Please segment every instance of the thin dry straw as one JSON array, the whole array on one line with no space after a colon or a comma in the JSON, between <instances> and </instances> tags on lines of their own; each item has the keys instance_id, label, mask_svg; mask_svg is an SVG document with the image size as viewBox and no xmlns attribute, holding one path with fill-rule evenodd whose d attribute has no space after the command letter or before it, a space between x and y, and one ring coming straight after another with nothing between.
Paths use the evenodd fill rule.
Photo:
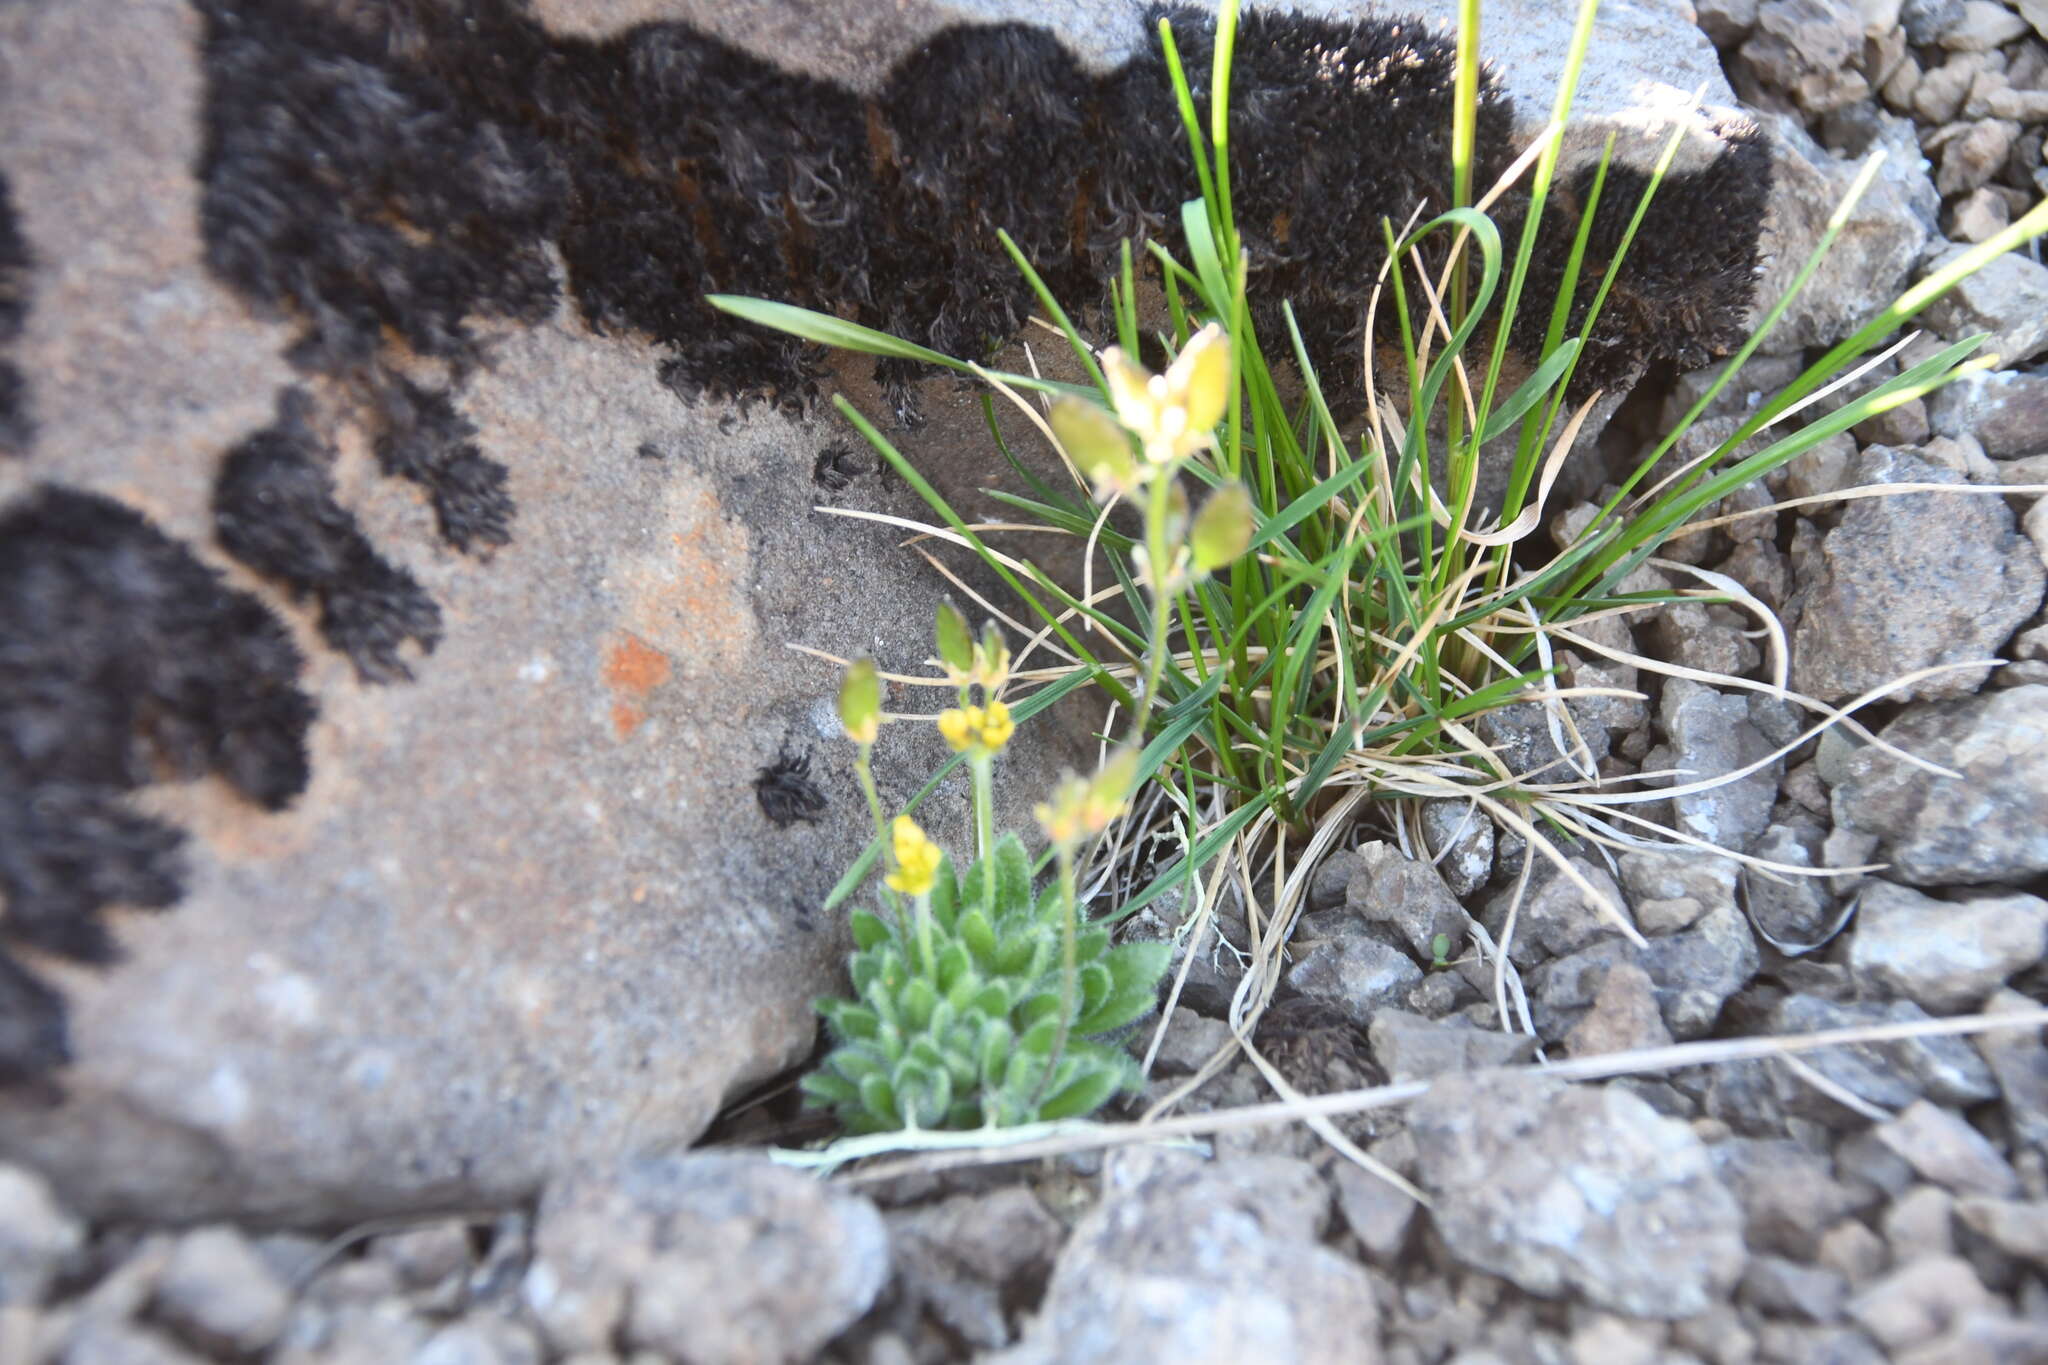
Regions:
<instances>
[{"instance_id":1,"label":"thin dry straw","mask_svg":"<svg viewBox=\"0 0 2048 1365\"><path fill-rule=\"evenodd\" d=\"M820 1151L770 1151L776 1161L830 1172L850 1160L909 1150L919 1155L879 1162L840 1176L850 1183L867 1183L906 1175L1045 1158L1160 1141L1182 1141L1318 1117L1343 1116L1407 1103L1429 1092L1435 1081L1414 1081L1131 1124L1105 1125L1079 1121L1032 1125L1006 1130L1014 1139L991 1143L985 1131L900 1133L844 1140ZM1822 1031L1800 1035L1702 1041L1574 1059L1540 1066L1501 1068L1497 1073L1578 1082L1752 1060L1765 1060L1832 1047L1868 1045L2014 1029L2048 1027L2048 1008L2008 1014L1985 1014Z\"/></svg>"}]
</instances>

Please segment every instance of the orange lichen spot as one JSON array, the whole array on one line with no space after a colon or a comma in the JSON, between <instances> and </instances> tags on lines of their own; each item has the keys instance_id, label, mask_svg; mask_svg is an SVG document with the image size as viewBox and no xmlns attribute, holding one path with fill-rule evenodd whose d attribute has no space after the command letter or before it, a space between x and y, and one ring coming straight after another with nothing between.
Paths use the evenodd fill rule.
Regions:
<instances>
[{"instance_id":1,"label":"orange lichen spot","mask_svg":"<svg viewBox=\"0 0 2048 1365\"><path fill-rule=\"evenodd\" d=\"M628 634L610 650L605 667L605 681L614 691L643 697L668 679L672 664L667 656L638 637Z\"/></svg>"},{"instance_id":2,"label":"orange lichen spot","mask_svg":"<svg viewBox=\"0 0 2048 1365\"><path fill-rule=\"evenodd\" d=\"M672 670L669 657L637 636L627 633L606 655L603 673L604 681L614 694L611 718L616 737L624 740L646 720L647 712L644 703L647 696L669 678Z\"/></svg>"}]
</instances>

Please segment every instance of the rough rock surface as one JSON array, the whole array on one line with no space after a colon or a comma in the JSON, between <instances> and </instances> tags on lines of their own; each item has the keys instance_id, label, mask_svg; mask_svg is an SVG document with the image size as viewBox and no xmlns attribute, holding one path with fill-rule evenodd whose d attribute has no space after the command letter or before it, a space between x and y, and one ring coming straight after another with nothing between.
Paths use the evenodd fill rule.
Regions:
<instances>
[{"instance_id":1,"label":"rough rock surface","mask_svg":"<svg viewBox=\"0 0 2048 1365\"><path fill-rule=\"evenodd\" d=\"M51 967L69 1002L73 1053L61 1106L0 1095L0 1150L48 1171L78 1208L188 1217L230 1212L331 1220L444 1201L471 1204L523 1197L566 1162L692 1139L733 1089L799 1060L814 1042L811 998L831 983L843 944L817 905L864 839L868 821L829 712L835 672L786 648L793 641L914 671L928 652L929 616L943 586L885 530L812 512L820 500L914 514L915 496L868 477L833 495L810 479L828 424L678 404L643 343L593 336L565 309L539 327L505 329L461 396L481 444L507 463L521 506L514 539L484 564L432 546L432 513L413 490L377 476L367 441L344 439L335 479L366 533L442 604L444 637L409 685L367 686L317 640L310 605L291 614L319 701L310 790L286 812L265 814L213 783L156 789L153 810L189 830L185 900L172 915L121 918L123 962L109 970ZM28 459L0 461L0 501L47 477L121 494L189 544L212 544L207 488L221 452L269 422L293 329L255 316L205 269L198 232L199 15L177 0L131 6L89 2L2 12L4 161L38 262L21 350L35 379L41 433ZM812 757L811 778L829 803L816 827L776 828L756 801L755 777L784 751ZM933 735L902 726L877 751L885 795L907 799L944 750ZM1009 766L1019 817L1059 770L1061 744L1030 743Z\"/></svg>"},{"instance_id":2,"label":"rough rock surface","mask_svg":"<svg viewBox=\"0 0 2048 1365\"><path fill-rule=\"evenodd\" d=\"M867 1201L755 1156L698 1155L635 1161L613 1171L576 1177L550 1187L539 1211L534 1260L522 1283L523 1297L557 1351L606 1350L615 1339L675 1359L728 1364L803 1361L871 1306L888 1276L890 1240L882 1218Z\"/></svg>"},{"instance_id":3,"label":"rough rock surface","mask_svg":"<svg viewBox=\"0 0 2048 1365\"><path fill-rule=\"evenodd\" d=\"M2007 640L2038 608L2047 576L2033 547L2016 529L2012 511L1999 498L1917 493L1861 499L1847 505L1840 523L1822 542L1817 572L1797 596L1801 616L1793 637L1792 687L1824 701L1843 701L1922 667L1996 657ZM1965 479L1908 451L1870 446L1853 463L1850 485L1909 483L1963 484ZM1891 694L1899 700L1948 698L1976 691L1989 669L1943 672Z\"/></svg>"},{"instance_id":4,"label":"rough rock surface","mask_svg":"<svg viewBox=\"0 0 2048 1365\"><path fill-rule=\"evenodd\" d=\"M1661 1116L1640 1100L1616 1089L1573 1088L1536 1077L1486 1073L1438 1083L1411 1111L1421 1184L1435 1202L1430 1216L1452 1254L1468 1265L1507 1277L1526 1290L1544 1296L1574 1295L1597 1307L1648 1318L1684 1318L1704 1310L1730 1292L1746 1264L1740 1208L1716 1176L1707 1150L1685 1125Z\"/></svg>"},{"instance_id":5,"label":"rough rock surface","mask_svg":"<svg viewBox=\"0 0 2048 1365\"><path fill-rule=\"evenodd\" d=\"M1837 824L1880 838L1880 857L1890 860L1899 879L1917 885L2019 882L2048 869L2048 687L2033 683L1964 700L1910 707L1880 732L1888 742L1923 759L1962 774L1958 779L1931 775L1883 751L1868 746L1851 756L1831 798Z\"/></svg>"},{"instance_id":6,"label":"rough rock surface","mask_svg":"<svg viewBox=\"0 0 2048 1365\"><path fill-rule=\"evenodd\" d=\"M1203 1163L1168 1155L1130 1163L1129 1184L1119 1188L1114 1165L1105 1199L1078 1225L1055 1267L1039 1317L1019 1348L990 1360L1005 1365L1125 1361L1137 1342L1154 1358L1198 1364L1287 1359L1310 1365L1369 1365L1380 1360L1373 1281L1367 1271L1317 1243L1318 1213L1288 1200L1261 1198L1263 1182L1238 1162Z\"/></svg>"},{"instance_id":7,"label":"rough rock surface","mask_svg":"<svg viewBox=\"0 0 2048 1365\"><path fill-rule=\"evenodd\" d=\"M1875 880L1864 884L1848 950L1849 970L1867 994L1905 997L1934 1013L1957 1013L1976 1009L2013 974L2034 965L2048 949L2048 902L2023 894L1941 901L1888 882Z\"/></svg>"}]
</instances>

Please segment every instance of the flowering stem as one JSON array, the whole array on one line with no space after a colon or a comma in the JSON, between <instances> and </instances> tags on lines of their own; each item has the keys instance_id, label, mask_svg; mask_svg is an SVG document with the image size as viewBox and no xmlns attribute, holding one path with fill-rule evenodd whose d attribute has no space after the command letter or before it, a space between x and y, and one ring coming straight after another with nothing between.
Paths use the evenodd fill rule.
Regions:
<instances>
[{"instance_id":1,"label":"flowering stem","mask_svg":"<svg viewBox=\"0 0 2048 1365\"><path fill-rule=\"evenodd\" d=\"M1143 686L1134 713L1134 741L1142 745L1145 725L1155 700L1163 671L1173 598L1166 590L1173 549L1168 543L1166 532L1176 466L1171 464L1157 471L1151 483L1146 516L1146 542L1152 601L1152 615Z\"/></svg>"},{"instance_id":2,"label":"flowering stem","mask_svg":"<svg viewBox=\"0 0 2048 1365\"><path fill-rule=\"evenodd\" d=\"M992 785L993 754L984 749L970 751L969 764L973 779L973 794L975 829L978 853L983 870L983 886L986 902L992 906L994 897L992 853L994 843Z\"/></svg>"},{"instance_id":3,"label":"flowering stem","mask_svg":"<svg viewBox=\"0 0 2048 1365\"><path fill-rule=\"evenodd\" d=\"M885 865L888 859L889 839L887 822L871 769L872 743L858 744L854 769L868 804ZM880 893L901 924L901 912L892 890L885 885L880 888Z\"/></svg>"},{"instance_id":4,"label":"flowering stem","mask_svg":"<svg viewBox=\"0 0 2048 1365\"><path fill-rule=\"evenodd\" d=\"M932 918L930 910L928 893L919 893L913 900L920 952L923 960L923 971L929 976L936 977L936 963L932 938Z\"/></svg>"}]
</instances>

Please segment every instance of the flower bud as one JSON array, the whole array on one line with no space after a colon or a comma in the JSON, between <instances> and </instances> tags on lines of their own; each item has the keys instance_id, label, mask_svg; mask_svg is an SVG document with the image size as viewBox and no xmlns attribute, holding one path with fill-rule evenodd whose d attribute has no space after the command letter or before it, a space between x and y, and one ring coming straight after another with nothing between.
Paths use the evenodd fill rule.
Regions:
<instances>
[{"instance_id":1,"label":"flower bud","mask_svg":"<svg viewBox=\"0 0 2048 1365\"><path fill-rule=\"evenodd\" d=\"M1231 482L1216 489L1206 501L1194 520L1188 543L1197 573L1210 573L1229 565L1245 552L1254 534L1256 518L1250 491L1241 482Z\"/></svg>"},{"instance_id":2,"label":"flower bud","mask_svg":"<svg viewBox=\"0 0 2048 1365\"><path fill-rule=\"evenodd\" d=\"M1078 471L1091 482L1098 497L1117 490L1126 490L1135 485L1138 465L1131 451L1129 437L1114 417L1096 404L1077 398L1063 398L1054 403L1048 418L1054 433Z\"/></svg>"},{"instance_id":3,"label":"flower bud","mask_svg":"<svg viewBox=\"0 0 2048 1365\"><path fill-rule=\"evenodd\" d=\"M880 686L876 668L872 658L862 657L847 668L838 697L838 717L848 736L857 744L870 745L876 741L881 721Z\"/></svg>"},{"instance_id":4,"label":"flower bud","mask_svg":"<svg viewBox=\"0 0 2048 1365\"><path fill-rule=\"evenodd\" d=\"M938 653L950 680L964 683L975 669L974 642L971 630L964 616L949 601L941 601L936 612L935 634Z\"/></svg>"}]
</instances>

